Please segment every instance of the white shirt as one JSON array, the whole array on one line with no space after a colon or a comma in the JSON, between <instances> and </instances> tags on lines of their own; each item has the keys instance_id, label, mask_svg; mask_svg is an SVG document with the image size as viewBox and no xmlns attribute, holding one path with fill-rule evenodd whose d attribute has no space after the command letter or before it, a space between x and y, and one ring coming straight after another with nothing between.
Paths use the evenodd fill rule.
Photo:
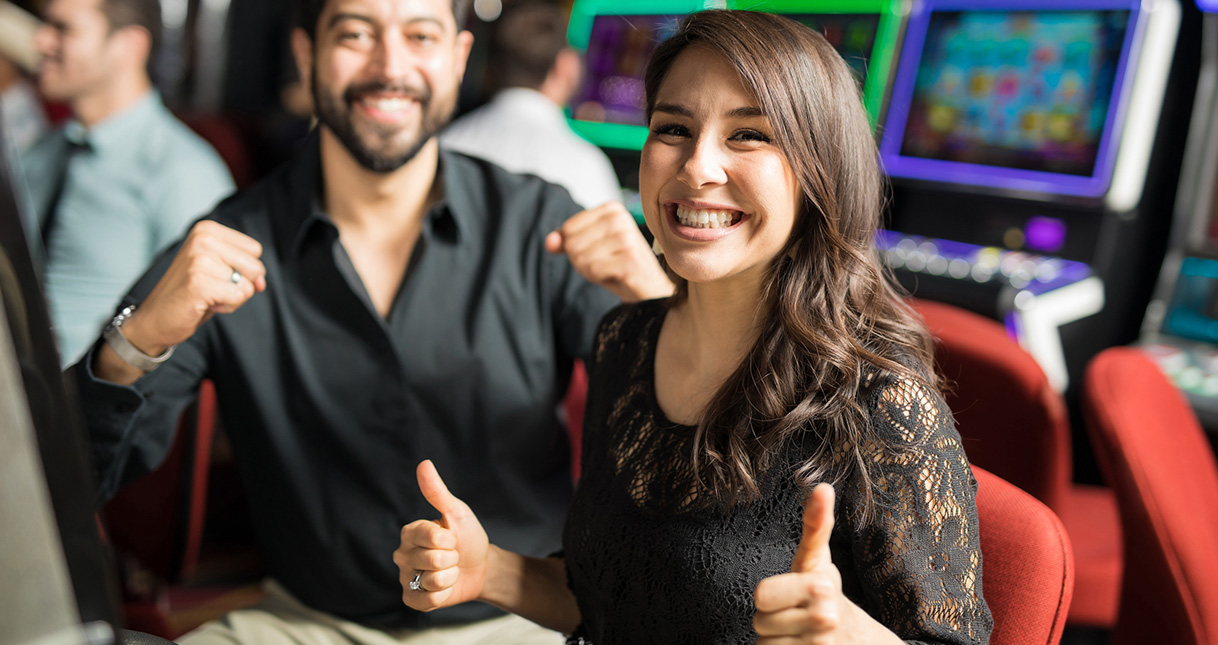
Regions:
<instances>
[{"instance_id":1,"label":"white shirt","mask_svg":"<svg viewBox=\"0 0 1218 645\"><path fill-rule=\"evenodd\" d=\"M533 174L567 189L576 203L587 209L622 199L617 177L605 153L573 132L568 125L561 109L541 93L528 88L509 88L498 93L489 104L474 110L453 122L440 136L441 143L450 149L488 160L512 172Z\"/></svg>"}]
</instances>

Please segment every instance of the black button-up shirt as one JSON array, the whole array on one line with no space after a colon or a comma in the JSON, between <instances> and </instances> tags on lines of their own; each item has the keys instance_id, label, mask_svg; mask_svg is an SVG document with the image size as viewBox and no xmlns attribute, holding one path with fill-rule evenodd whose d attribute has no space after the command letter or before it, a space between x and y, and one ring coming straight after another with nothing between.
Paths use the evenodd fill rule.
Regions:
<instances>
[{"instance_id":1,"label":"black button-up shirt","mask_svg":"<svg viewBox=\"0 0 1218 645\"><path fill-rule=\"evenodd\" d=\"M392 559L403 523L438 516L419 492L414 469L422 459L433 459L453 493L472 506L495 544L537 557L557 550L570 496L569 445L558 410L574 358L588 354L598 320L617 301L610 293L581 279L564 256L546 253L543 237L579 209L565 191L531 176L514 175L488 163L443 150L439 159L446 199L429 210L405 278L387 319L378 315L317 196L321 185L318 139L314 136L298 159L220 205L210 218L250 235L263 245L268 287L233 314L213 317L163 365L128 388L99 381L91 374L92 351L74 368L89 424L93 454L103 498L156 465L170 446L176 419L203 377L213 379L253 516L259 549L270 574L309 606L376 627L422 627L495 615L498 611L480 602L423 615L403 606L397 568ZM167 268L176 247L157 260L123 302L141 302Z\"/></svg>"}]
</instances>

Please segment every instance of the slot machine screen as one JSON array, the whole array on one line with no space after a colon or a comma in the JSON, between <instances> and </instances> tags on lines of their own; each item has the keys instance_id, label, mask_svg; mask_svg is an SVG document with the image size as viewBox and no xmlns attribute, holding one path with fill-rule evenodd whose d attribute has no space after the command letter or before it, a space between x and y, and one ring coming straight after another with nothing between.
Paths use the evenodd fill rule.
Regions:
<instances>
[{"instance_id":1,"label":"slot machine screen","mask_svg":"<svg viewBox=\"0 0 1218 645\"><path fill-rule=\"evenodd\" d=\"M1030 1L1004 8L967 9L942 3L911 20L902 65L896 81L882 149L886 170L894 176L1057 194L1099 197L1109 188L1116 154L1116 137L1124 111L1125 72L1140 14L1129 2L1078 1L1036 5Z\"/></svg>"},{"instance_id":2,"label":"slot machine screen","mask_svg":"<svg viewBox=\"0 0 1218 645\"><path fill-rule=\"evenodd\" d=\"M866 84L868 67L879 29L880 18L879 14L787 14L787 16L821 33L851 67L862 86Z\"/></svg>"},{"instance_id":3,"label":"slot machine screen","mask_svg":"<svg viewBox=\"0 0 1218 645\"><path fill-rule=\"evenodd\" d=\"M585 81L570 106L570 125L583 136L601 147L640 150L646 138L644 83L645 68L658 44L671 35L685 16L706 6L706 2L648 2L641 0L624 0L617 2L577 2L573 10L568 40L585 55ZM824 0L815 3L804 0L743 0L726 4L730 8L780 13L821 32L857 73L872 122L877 122L884 99L904 6L900 0Z\"/></svg>"},{"instance_id":4,"label":"slot machine screen","mask_svg":"<svg viewBox=\"0 0 1218 645\"><path fill-rule=\"evenodd\" d=\"M572 45L584 52L585 78L581 88L571 102L569 123L578 133L594 143L603 147L640 150L646 138L644 76L647 64L658 45L673 33L686 14L700 7L686 4L686 11L677 11L674 5L662 13L638 13L632 14L610 13L592 15L582 18L578 11L573 12L569 36Z\"/></svg>"},{"instance_id":5,"label":"slot machine screen","mask_svg":"<svg viewBox=\"0 0 1218 645\"><path fill-rule=\"evenodd\" d=\"M1193 227L1169 291L1162 329L1165 333L1178 337L1218 345L1218 190L1213 182L1204 182L1202 190L1205 194L1198 203L1207 205L1197 209L1195 216L1199 221Z\"/></svg>"},{"instance_id":6,"label":"slot machine screen","mask_svg":"<svg viewBox=\"0 0 1218 645\"><path fill-rule=\"evenodd\" d=\"M865 105L873 126L881 120L886 101L892 69L900 38L902 23L908 12L908 0L728 0L727 7L734 9L764 11L784 15L821 33L852 68L859 80Z\"/></svg>"}]
</instances>

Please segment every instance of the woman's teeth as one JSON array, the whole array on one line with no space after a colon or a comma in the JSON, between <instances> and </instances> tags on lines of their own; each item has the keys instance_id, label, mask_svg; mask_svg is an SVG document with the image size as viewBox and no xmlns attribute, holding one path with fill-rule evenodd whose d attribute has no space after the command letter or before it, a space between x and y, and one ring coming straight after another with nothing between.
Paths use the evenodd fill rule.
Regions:
<instances>
[{"instance_id":1,"label":"woman's teeth","mask_svg":"<svg viewBox=\"0 0 1218 645\"><path fill-rule=\"evenodd\" d=\"M681 206L676 207L676 217L681 225L696 228L726 228L738 222L741 215L740 211L691 209Z\"/></svg>"}]
</instances>

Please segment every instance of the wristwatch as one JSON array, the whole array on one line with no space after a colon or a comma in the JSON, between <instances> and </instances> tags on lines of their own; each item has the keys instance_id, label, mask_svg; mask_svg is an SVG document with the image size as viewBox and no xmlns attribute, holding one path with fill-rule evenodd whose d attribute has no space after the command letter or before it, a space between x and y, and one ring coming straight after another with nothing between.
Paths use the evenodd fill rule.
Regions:
<instances>
[{"instance_id":1,"label":"wristwatch","mask_svg":"<svg viewBox=\"0 0 1218 645\"><path fill-rule=\"evenodd\" d=\"M104 329L103 338L121 359L133 367L146 373L154 370L171 357L174 351L174 346L171 346L159 356L153 357L142 352L129 341L121 331L121 327L136 309L136 305L130 305L123 308Z\"/></svg>"}]
</instances>

